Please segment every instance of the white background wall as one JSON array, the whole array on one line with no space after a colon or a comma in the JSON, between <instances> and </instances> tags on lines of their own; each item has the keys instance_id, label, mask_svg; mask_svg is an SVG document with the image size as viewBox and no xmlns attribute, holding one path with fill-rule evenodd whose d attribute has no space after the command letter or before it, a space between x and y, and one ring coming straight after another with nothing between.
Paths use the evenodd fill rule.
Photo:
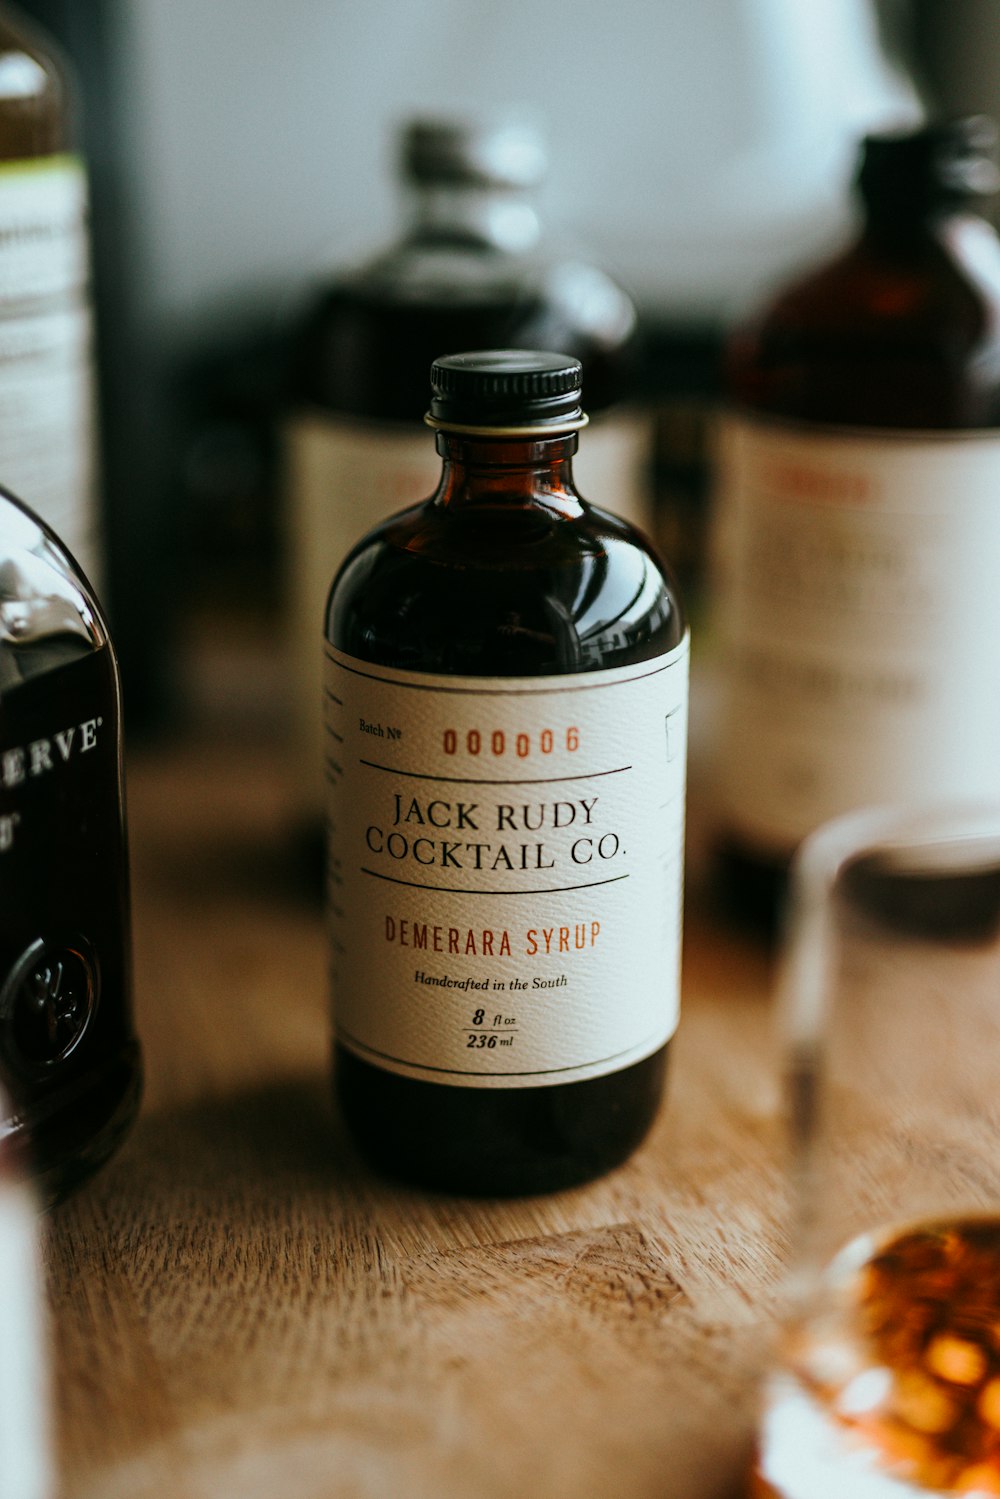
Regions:
<instances>
[{"instance_id":1,"label":"white background wall","mask_svg":"<svg viewBox=\"0 0 1000 1499\"><path fill-rule=\"evenodd\" d=\"M132 190L142 210L138 233L152 315L171 342L195 340L206 327L255 307L279 306L320 258L348 259L390 233L395 223L392 127L412 109L523 104L536 114L548 135L552 166L544 202L548 218L574 232L651 304L685 316L700 315L811 249L843 223L845 179L856 136L867 126L898 115L906 96L879 56L868 0L548 0L192 0L128 0L125 39L130 87Z\"/></svg>"}]
</instances>

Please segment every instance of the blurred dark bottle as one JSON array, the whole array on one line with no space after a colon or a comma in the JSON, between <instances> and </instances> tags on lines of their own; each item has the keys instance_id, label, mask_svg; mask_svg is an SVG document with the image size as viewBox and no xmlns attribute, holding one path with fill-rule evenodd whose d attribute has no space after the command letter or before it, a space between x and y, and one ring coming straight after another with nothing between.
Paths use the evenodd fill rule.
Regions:
<instances>
[{"instance_id":1,"label":"blurred dark bottle","mask_svg":"<svg viewBox=\"0 0 1000 1499\"><path fill-rule=\"evenodd\" d=\"M733 910L769 925L780 903L788 859L798 840L827 818L859 804L1000 795L1000 244L974 203L997 188L994 126L977 117L865 140L856 179L864 220L854 244L786 291L731 341L728 360L730 411L721 430L715 503L715 606L721 674L717 753L720 884Z\"/></svg>"},{"instance_id":2,"label":"blurred dark bottle","mask_svg":"<svg viewBox=\"0 0 1000 1499\"><path fill-rule=\"evenodd\" d=\"M630 298L602 271L546 242L532 197L547 168L544 146L535 128L519 120L417 119L406 125L401 138L401 172L411 198L410 223L401 238L373 260L327 284L306 314L293 357L292 415L287 436L287 513L289 600L296 743L302 767L302 812L318 819L323 799L320 653L316 644L330 577L355 541L390 514L435 489L438 458L423 426L428 373L434 358L457 349L499 347L553 349L582 360L592 419L586 453L577 466L578 487L642 528L649 526L650 456L646 422L624 403L633 370L636 314Z\"/></svg>"},{"instance_id":3,"label":"blurred dark bottle","mask_svg":"<svg viewBox=\"0 0 1000 1499\"><path fill-rule=\"evenodd\" d=\"M82 162L71 147L71 106L66 81L47 38L5 6L0 9L0 485L31 496L39 512L59 533L90 579L97 582L101 570L95 477L95 410L86 181Z\"/></svg>"},{"instance_id":4,"label":"blurred dark bottle","mask_svg":"<svg viewBox=\"0 0 1000 1499\"><path fill-rule=\"evenodd\" d=\"M140 1055L132 1024L128 869L125 829L119 679L113 645L91 589L52 531L16 500L0 490L0 911L0 1088L13 1104L0 1115L0 1136L38 1182L43 1199L56 1200L109 1156L135 1115L140 1091Z\"/></svg>"}]
</instances>

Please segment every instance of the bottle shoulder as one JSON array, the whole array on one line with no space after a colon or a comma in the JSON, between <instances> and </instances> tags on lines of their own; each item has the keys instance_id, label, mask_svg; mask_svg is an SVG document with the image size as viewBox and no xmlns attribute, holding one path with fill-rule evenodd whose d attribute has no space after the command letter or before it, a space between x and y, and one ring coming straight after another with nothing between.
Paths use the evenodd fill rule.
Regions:
<instances>
[{"instance_id":1,"label":"bottle shoulder","mask_svg":"<svg viewBox=\"0 0 1000 1499\"><path fill-rule=\"evenodd\" d=\"M329 596L326 624L328 640L351 655L413 670L466 675L547 675L624 665L665 653L680 643L687 627L674 581L644 538L620 519L587 504L576 517L556 514L543 507L475 507L454 513L430 500L393 517L358 544L342 566Z\"/></svg>"},{"instance_id":2,"label":"bottle shoulder","mask_svg":"<svg viewBox=\"0 0 1000 1499\"><path fill-rule=\"evenodd\" d=\"M888 243L865 234L832 261L796 281L731 336L726 354L726 385L736 403L804 418L907 427L993 426L1000 422L1000 244L988 224L972 217L950 220L911 243Z\"/></svg>"},{"instance_id":3,"label":"bottle shoulder","mask_svg":"<svg viewBox=\"0 0 1000 1499\"><path fill-rule=\"evenodd\" d=\"M637 316L629 294L607 272L570 248L544 237L531 247L515 248L474 235L413 232L379 248L358 263L335 270L315 291L308 314L318 322L343 315L349 306L451 305L465 301L534 296L580 327L620 338L631 332Z\"/></svg>"},{"instance_id":4,"label":"bottle shoulder","mask_svg":"<svg viewBox=\"0 0 1000 1499\"><path fill-rule=\"evenodd\" d=\"M427 405L427 377L431 362L443 354L488 347L553 348L582 359L589 408L597 411L620 397L628 385L634 360L637 317L632 300L608 275L585 261L538 252L520 254L491 247L404 242L358 268L336 276L316 290L292 335L290 397L345 413L385 419L420 420Z\"/></svg>"},{"instance_id":5,"label":"bottle shoulder","mask_svg":"<svg viewBox=\"0 0 1000 1499\"><path fill-rule=\"evenodd\" d=\"M477 299L501 294L538 278L541 264L535 255L515 252L471 237L425 238L415 235L395 241L354 267L344 268L328 285L335 304L402 303L443 300Z\"/></svg>"},{"instance_id":6,"label":"bottle shoulder","mask_svg":"<svg viewBox=\"0 0 1000 1499\"><path fill-rule=\"evenodd\" d=\"M65 63L50 40L20 18L15 21L6 15L0 18L0 161L17 161L53 154L66 149L69 143L68 96Z\"/></svg>"},{"instance_id":7,"label":"bottle shoulder","mask_svg":"<svg viewBox=\"0 0 1000 1499\"><path fill-rule=\"evenodd\" d=\"M0 692L25 679L104 649L113 656L106 623L90 587L57 537L30 509L0 490Z\"/></svg>"},{"instance_id":8,"label":"bottle shoulder","mask_svg":"<svg viewBox=\"0 0 1000 1499\"><path fill-rule=\"evenodd\" d=\"M863 236L833 260L805 275L777 295L749 325L761 342L810 331L837 334L844 342L871 329L888 338L922 325L931 328L945 323L974 337L981 331L989 303L1000 303L1000 243L984 221L943 227L938 234L922 236L918 242L899 246L882 244L876 237ZM992 258L992 275L983 273Z\"/></svg>"}]
</instances>

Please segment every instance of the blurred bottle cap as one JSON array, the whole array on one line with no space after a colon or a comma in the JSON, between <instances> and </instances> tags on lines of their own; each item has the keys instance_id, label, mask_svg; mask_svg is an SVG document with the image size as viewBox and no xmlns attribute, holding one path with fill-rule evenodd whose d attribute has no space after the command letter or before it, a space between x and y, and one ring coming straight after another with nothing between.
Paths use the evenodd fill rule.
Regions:
<instances>
[{"instance_id":1,"label":"blurred bottle cap","mask_svg":"<svg viewBox=\"0 0 1000 1499\"><path fill-rule=\"evenodd\" d=\"M420 182L458 183L506 188L531 188L541 181L547 169L547 155L541 133L530 121L511 117L494 119L465 117L427 116L411 119L402 130L401 149L402 170L413 180Z\"/></svg>"}]
</instances>

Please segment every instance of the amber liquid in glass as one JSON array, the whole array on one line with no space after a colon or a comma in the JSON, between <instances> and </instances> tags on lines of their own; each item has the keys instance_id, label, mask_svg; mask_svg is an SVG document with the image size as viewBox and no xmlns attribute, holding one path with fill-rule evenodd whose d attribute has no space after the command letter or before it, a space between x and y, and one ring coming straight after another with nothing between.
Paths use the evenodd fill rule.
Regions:
<instances>
[{"instance_id":1,"label":"amber liquid in glass","mask_svg":"<svg viewBox=\"0 0 1000 1499\"><path fill-rule=\"evenodd\" d=\"M661 656L682 642L686 628L673 584L644 542L623 521L581 502L572 487L570 464L576 435L529 441L439 434L438 447L447 462L439 494L383 524L348 557L331 594L327 623L328 641L355 658L410 671L462 676L544 676L620 667ZM626 1158L648 1131L661 1096L668 1047L615 1073L561 1085L492 1090L438 1084L389 1073L338 1045L335 1060L335 1089L343 1115L365 1155L384 1172L424 1186L471 1193L535 1192L567 1186L602 1173Z\"/></svg>"},{"instance_id":2,"label":"amber liquid in glass","mask_svg":"<svg viewBox=\"0 0 1000 1499\"><path fill-rule=\"evenodd\" d=\"M995 1336L1000 1303L1000 1224L994 1215L972 1215L919 1222L866 1236L847 1248L826 1272L819 1301L788 1335L786 1355L790 1373L771 1388L759 1463L771 1476L790 1475L778 1488L756 1471L750 1494L785 1499L812 1499L817 1492L850 1494L863 1481L866 1493L994 1494L1000 1491L1000 1357Z\"/></svg>"}]
</instances>

